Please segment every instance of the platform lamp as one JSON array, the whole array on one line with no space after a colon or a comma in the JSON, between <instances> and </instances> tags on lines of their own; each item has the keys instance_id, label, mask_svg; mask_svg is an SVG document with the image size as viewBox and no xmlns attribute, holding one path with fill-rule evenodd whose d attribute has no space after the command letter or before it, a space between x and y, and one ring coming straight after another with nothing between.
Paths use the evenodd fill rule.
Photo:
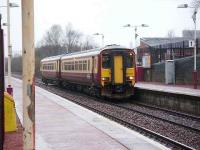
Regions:
<instances>
[{"instance_id":1,"label":"platform lamp","mask_svg":"<svg viewBox=\"0 0 200 150\"><path fill-rule=\"evenodd\" d=\"M10 8L19 7L19 5L15 3L10 3L9 0L7 0L7 6L0 6L1 7L6 7L7 9L7 23L2 24L5 26L7 26L7 35L8 51L8 83L7 92L11 95L13 95L13 89L11 85L11 64L12 50L12 46L10 42Z\"/></svg>"},{"instance_id":2,"label":"platform lamp","mask_svg":"<svg viewBox=\"0 0 200 150\"><path fill-rule=\"evenodd\" d=\"M198 9L197 7L191 7L187 4L181 4L180 6L179 4L177 8L194 8L194 12L193 13L192 18L194 22L194 67L192 76L193 78L193 83L194 89L197 89L197 81L198 83L197 78L197 74L196 65L197 67L196 62L196 44L197 46L196 41L196 17Z\"/></svg>"},{"instance_id":3,"label":"platform lamp","mask_svg":"<svg viewBox=\"0 0 200 150\"><path fill-rule=\"evenodd\" d=\"M95 33L92 35L97 35L98 37L98 35L102 36L102 47L104 47L104 34L100 33Z\"/></svg>"},{"instance_id":4,"label":"platform lamp","mask_svg":"<svg viewBox=\"0 0 200 150\"><path fill-rule=\"evenodd\" d=\"M137 57L137 43L136 45L137 41L137 36L138 38L137 29L139 27L150 27L146 24L136 25L127 24L122 27L125 27L134 28L135 32L135 53ZM138 60L136 56L136 62L138 65Z\"/></svg>"}]
</instances>

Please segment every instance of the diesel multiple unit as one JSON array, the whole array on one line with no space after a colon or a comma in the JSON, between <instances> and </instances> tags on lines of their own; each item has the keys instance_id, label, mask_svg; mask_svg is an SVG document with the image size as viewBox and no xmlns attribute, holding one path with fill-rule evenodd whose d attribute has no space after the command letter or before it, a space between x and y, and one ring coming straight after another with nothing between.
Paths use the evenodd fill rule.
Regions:
<instances>
[{"instance_id":1,"label":"diesel multiple unit","mask_svg":"<svg viewBox=\"0 0 200 150\"><path fill-rule=\"evenodd\" d=\"M116 45L112 45L99 49L95 49L74 53L56 56L45 58L41 61L41 67L42 81L47 84L53 82L65 86L72 86L86 91L94 95L102 96L112 98L125 98L129 97L134 94L134 87L136 74L135 69L135 55L132 49L131 49Z\"/></svg>"}]
</instances>

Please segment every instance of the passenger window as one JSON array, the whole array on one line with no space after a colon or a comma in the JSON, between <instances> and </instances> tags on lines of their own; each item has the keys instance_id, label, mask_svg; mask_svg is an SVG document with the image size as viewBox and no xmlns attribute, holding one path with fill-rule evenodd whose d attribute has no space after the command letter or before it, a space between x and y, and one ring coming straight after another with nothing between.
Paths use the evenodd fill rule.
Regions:
<instances>
[{"instance_id":1,"label":"passenger window","mask_svg":"<svg viewBox=\"0 0 200 150\"><path fill-rule=\"evenodd\" d=\"M75 70L78 70L78 61L75 61Z\"/></svg>"},{"instance_id":2,"label":"passenger window","mask_svg":"<svg viewBox=\"0 0 200 150\"><path fill-rule=\"evenodd\" d=\"M88 60L88 72L90 69L90 60Z\"/></svg>"},{"instance_id":3,"label":"passenger window","mask_svg":"<svg viewBox=\"0 0 200 150\"><path fill-rule=\"evenodd\" d=\"M72 65L71 69L74 70L74 62L71 62Z\"/></svg>"},{"instance_id":4,"label":"passenger window","mask_svg":"<svg viewBox=\"0 0 200 150\"><path fill-rule=\"evenodd\" d=\"M82 65L83 65L82 61L79 61L79 70L82 70Z\"/></svg>"},{"instance_id":5,"label":"passenger window","mask_svg":"<svg viewBox=\"0 0 200 150\"><path fill-rule=\"evenodd\" d=\"M86 71L87 69L87 61L85 59L83 62L83 70Z\"/></svg>"},{"instance_id":6,"label":"passenger window","mask_svg":"<svg viewBox=\"0 0 200 150\"><path fill-rule=\"evenodd\" d=\"M102 55L102 67L105 68L111 68L111 59L110 55Z\"/></svg>"}]
</instances>

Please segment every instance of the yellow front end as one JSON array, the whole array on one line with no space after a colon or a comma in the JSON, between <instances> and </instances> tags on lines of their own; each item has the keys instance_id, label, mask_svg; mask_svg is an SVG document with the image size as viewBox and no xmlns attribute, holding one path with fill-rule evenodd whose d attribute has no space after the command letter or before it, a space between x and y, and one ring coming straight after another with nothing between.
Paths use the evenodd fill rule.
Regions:
<instances>
[{"instance_id":1,"label":"yellow front end","mask_svg":"<svg viewBox=\"0 0 200 150\"><path fill-rule=\"evenodd\" d=\"M134 92L133 89L135 82L135 68L133 67L127 68L129 67L124 68L124 62L122 61L125 61L122 55L116 55L112 57L113 61L113 65L110 65L110 68L103 68L103 66L102 65L101 74L101 84L102 86L101 95L104 96L112 98L125 98L129 97L134 94L132 93Z\"/></svg>"}]
</instances>

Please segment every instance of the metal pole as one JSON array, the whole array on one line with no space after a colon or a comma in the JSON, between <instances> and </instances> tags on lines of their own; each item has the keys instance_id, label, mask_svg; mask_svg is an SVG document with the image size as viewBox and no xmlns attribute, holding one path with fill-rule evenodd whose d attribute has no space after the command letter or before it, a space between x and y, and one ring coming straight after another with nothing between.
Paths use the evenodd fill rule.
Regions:
<instances>
[{"instance_id":1,"label":"metal pole","mask_svg":"<svg viewBox=\"0 0 200 150\"><path fill-rule=\"evenodd\" d=\"M22 45L23 53L22 51L23 61L23 123L24 127L23 136L23 143L24 141L23 149L26 150L34 150L35 148L35 81L34 77L35 71L35 61L34 40L34 0L22 0Z\"/></svg>"},{"instance_id":2,"label":"metal pole","mask_svg":"<svg viewBox=\"0 0 200 150\"><path fill-rule=\"evenodd\" d=\"M135 49L136 61L136 65L138 65L138 61L137 48L137 26L135 26Z\"/></svg>"},{"instance_id":3,"label":"metal pole","mask_svg":"<svg viewBox=\"0 0 200 150\"><path fill-rule=\"evenodd\" d=\"M0 149L3 149L4 135L4 49L3 34L3 30L1 28L1 13L0 15L0 65L1 63L0 70Z\"/></svg>"},{"instance_id":4,"label":"metal pole","mask_svg":"<svg viewBox=\"0 0 200 150\"><path fill-rule=\"evenodd\" d=\"M193 81L194 89L197 89L197 77L196 62L196 18L197 10L195 9L194 13L193 16L194 14L193 20L194 18L194 24L195 28L194 33L194 66L193 77Z\"/></svg>"},{"instance_id":5,"label":"metal pole","mask_svg":"<svg viewBox=\"0 0 200 150\"><path fill-rule=\"evenodd\" d=\"M10 35L10 5L9 0L7 0L7 38L8 52L8 86L11 86L11 60L12 54L11 50ZM11 94L13 93L8 92Z\"/></svg>"}]
</instances>

